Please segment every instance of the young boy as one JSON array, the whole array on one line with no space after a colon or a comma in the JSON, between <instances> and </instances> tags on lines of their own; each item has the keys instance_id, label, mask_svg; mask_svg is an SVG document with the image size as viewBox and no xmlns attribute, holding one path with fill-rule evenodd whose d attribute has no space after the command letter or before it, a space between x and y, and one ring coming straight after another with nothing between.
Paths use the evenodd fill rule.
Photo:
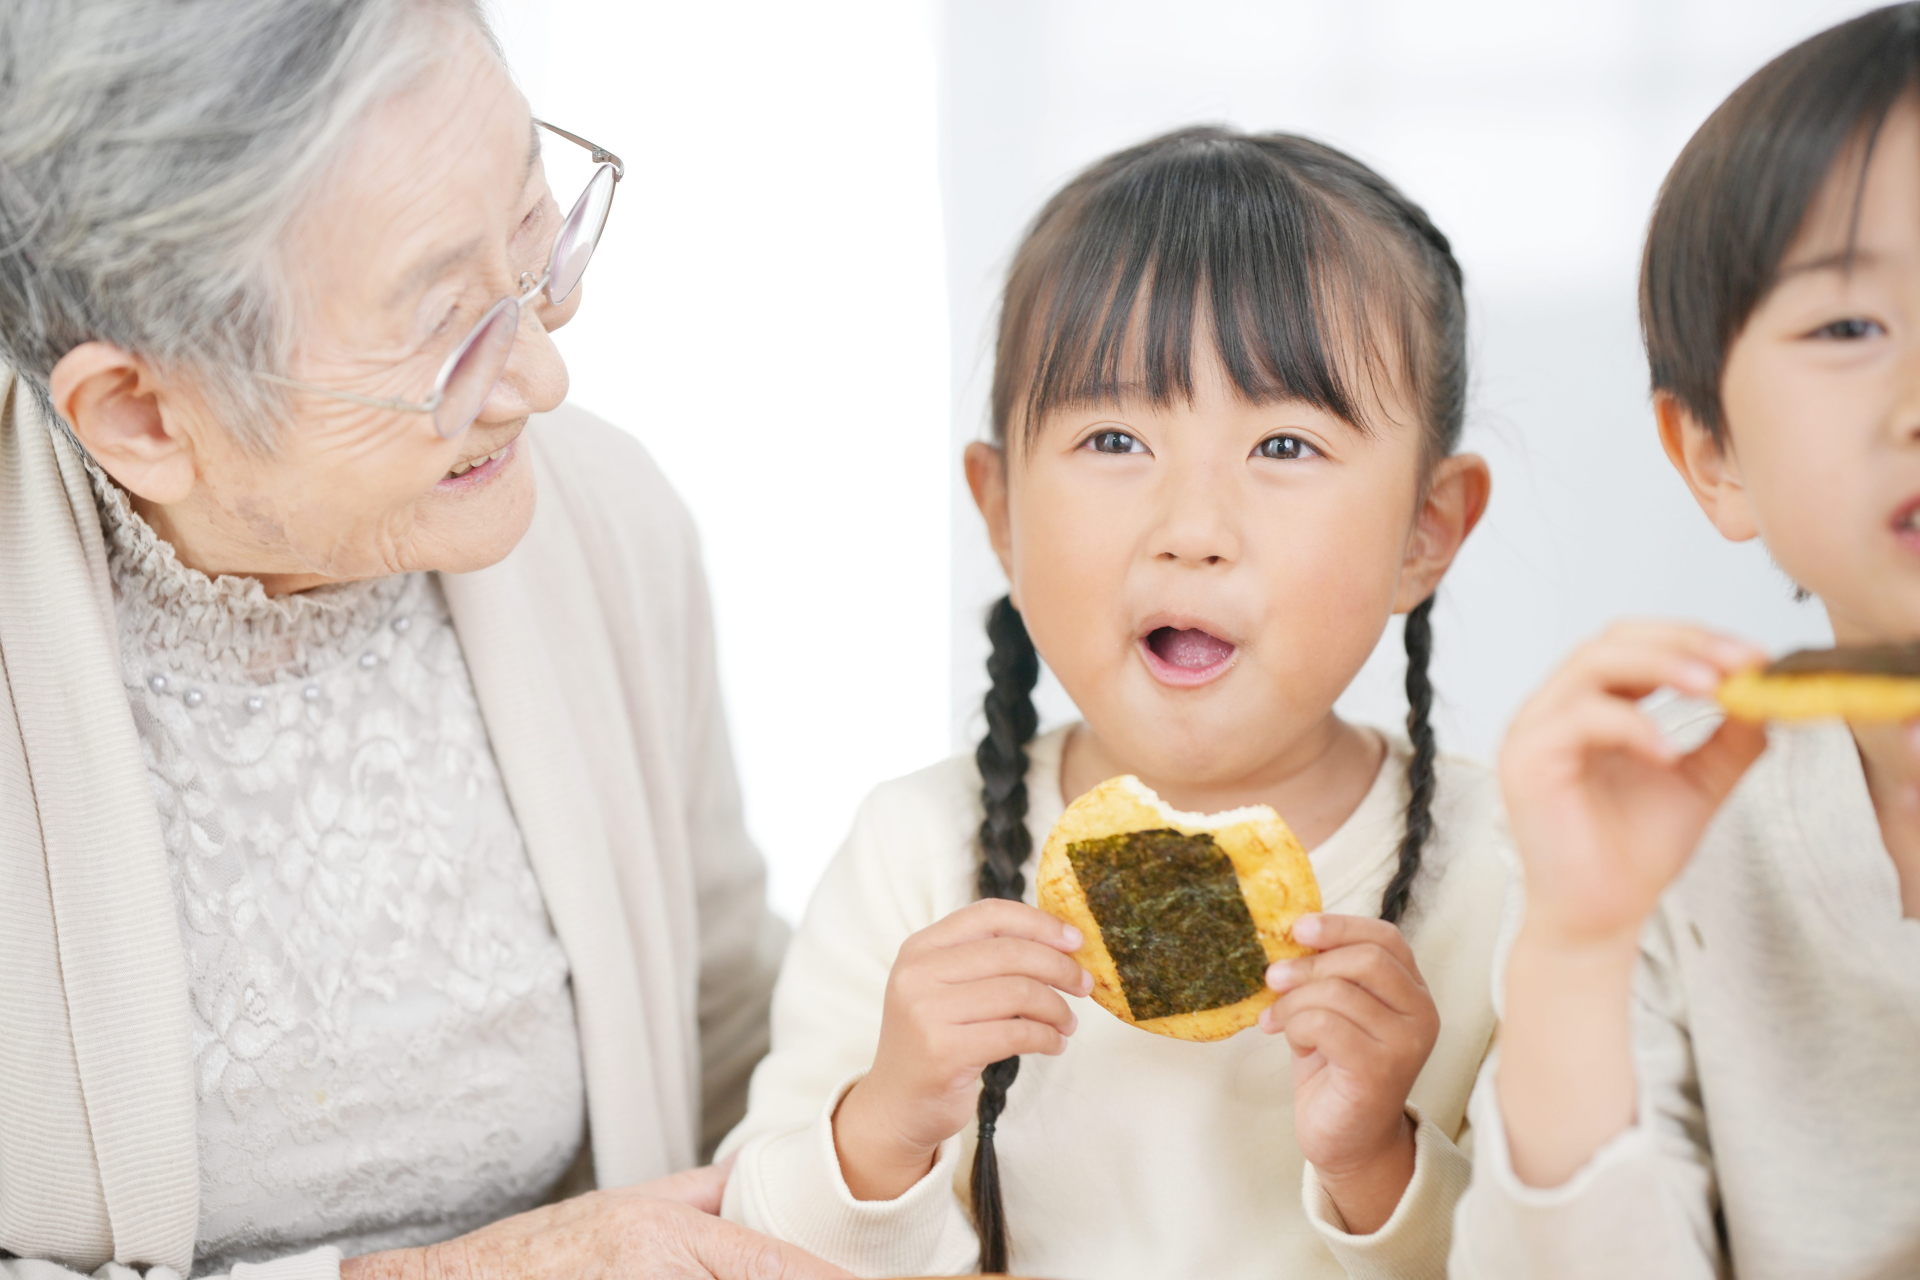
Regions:
<instances>
[{"instance_id":1,"label":"young boy","mask_svg":"<svg viewBox=\"0 0 1920 1280\"><path fill-rule=\"evenodd\" d=\"M1464 1277L1885 1276L1920 1274L1920 737L1911 726L1708 724L1678 748L1637 702L1662 686L1709 697L1723 677L1763 659L1747 645L1687 626L1623 624L1580 650L1515 719L1501 769L1525 880L1525 907L1505 965L1503 1046L1484 1072L1470 1115L1478 1133L1473 1186L1461 1208L1450 1266ZM1734 541L1761 537L1778 565L1824 605L1841 646L1920 639L1920 5L1872 12L1794 47L1744 84L1694 136L1666 182L1649 233L1641 298L1659 428L1669 457L1718 531Z\"/></svg>"}]
</instances>

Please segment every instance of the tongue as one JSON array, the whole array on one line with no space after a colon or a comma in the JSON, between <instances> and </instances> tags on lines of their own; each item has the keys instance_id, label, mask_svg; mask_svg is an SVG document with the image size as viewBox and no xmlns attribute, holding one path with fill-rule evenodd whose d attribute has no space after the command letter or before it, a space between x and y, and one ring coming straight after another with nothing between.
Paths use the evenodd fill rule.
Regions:
<instances>
[{"instance_id":1,"label":"tongue","mask_svg":"<svg viewBox=\"0 0 1920 1280\"><path fill-rule=\"evenodd\" d=\"M1234 652L1234 646L1202 630L1194 629L1176 629L1163 627L1150 634L1149 643L1155 654L1170 665L1189 670L1204 670L1226 660Z\"/></svg>"}]
</instances>

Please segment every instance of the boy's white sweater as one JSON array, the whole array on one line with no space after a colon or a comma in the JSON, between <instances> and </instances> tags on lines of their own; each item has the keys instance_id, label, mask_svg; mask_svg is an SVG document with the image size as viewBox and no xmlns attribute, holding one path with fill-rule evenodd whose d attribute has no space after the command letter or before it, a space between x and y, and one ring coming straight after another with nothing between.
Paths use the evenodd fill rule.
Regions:
<instances>
[{"instance_id":1,"label":"boy's white sweater","mask_svg":"<svg viewBox=\"0 0 1920 1280\"><path fill-rule=\"evenodd\" d=\"M1513 1176L1489 1069L1472 1105L1480 1149L1472 1191L1461 1208L1453 1274L1473 1280L1593 1280L1738 1277L1841 1280L1920 1275L1920 922L1903 918L1898 877L1882 841L1853 739L1843 725L1773 730L1770 747L1741 783L1645 930L1636 984L1635 1049L1640 1118L1562 1187L1529 1189Z\"/></svg>"},{"instance_id":2,"label":"boy's white sweater","mask_svg":"<svg viewBox=\"0 0 1920 1280\"><path fill-rule=\"evenodd\" d=\"M1439 1041L1411 1096L1419 1126L1415 1179L1390 1223L1369 1237L1347 1235L1293 1142L1290 1054L1285 1040L1251 1029L1222 1042L1196 1044L1159 1037L1125 1024L1087 999L1071 1001L1081 1024L1063 1056L1024 1058L996 1136L1016 1274L1108 1280L1198 1278L1443 1275L1452 1213L1469 1175L1465 1104L1494 1032L1488 977L1505 897L1505 837L1494 780L1484 769L1449 758L1440 763L1435 826L1405 930L1443 1018ZM971 1128L946 1144L931 1174L893 1202L857 1202L844 1186L831 1138L831 1113L846 1089L872 1063L889 969L903 940L974 899L979 777L970 758L957 758L876 789L814 897L775 992L772 1053L754 1074L748 1116L720 1148L740 1155L726 1191L725 1215L869 1277L959 1274L975 1267L978 1249L965 1206L974 1139ZM1372 915L1395 866L1405 792L1405 742L1395 741L1377 780L1352 817L1311 855L1328 910ZM1031 748L1029 824L1037 851L1064 806L1058 782L1064 729L1038 739Z\"/></svg>"}]
</instances>

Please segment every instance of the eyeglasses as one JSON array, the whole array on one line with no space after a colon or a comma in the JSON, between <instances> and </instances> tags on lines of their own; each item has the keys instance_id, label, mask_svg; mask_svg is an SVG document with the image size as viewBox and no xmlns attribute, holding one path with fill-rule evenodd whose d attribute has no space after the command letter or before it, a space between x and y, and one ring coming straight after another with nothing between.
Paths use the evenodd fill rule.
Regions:
<instances>
[{"instance_id":1,"label":"eyeglasses","mask_svg":"<svg viewBox=\"0 0 1920 1280\"><path fill-rule=\"evenodd\" d=\"M560 228L543 274L536 281L530 271L521 274L522 294L498 299L456 347L441 368L430 395L420 403L364 396L260 372L254 376L281 386L354 403L401 412L430 414L441 437L450 438L463 433L474 421L506 367L516 337L522 308L544 291L553 305L562 304L578 286L606 224L616 184L624 177L624 163L613 153L564 129L536 119L537 126L589 150L597 167Z\"/></svg>"}]
</instances>

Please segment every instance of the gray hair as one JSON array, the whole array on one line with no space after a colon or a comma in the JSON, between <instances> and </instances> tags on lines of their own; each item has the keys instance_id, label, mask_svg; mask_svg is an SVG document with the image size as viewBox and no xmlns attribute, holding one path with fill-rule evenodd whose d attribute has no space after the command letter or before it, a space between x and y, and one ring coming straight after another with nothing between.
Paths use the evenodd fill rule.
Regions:
<instances>
[{"instance_id":1,"label":"gray hair","mask_svg":"<svg viewBox=\"0 0 1920 1280\"><path fill-rule=\"evenodd\" d=\"M221 420L248 446L270 448L286 408L283 397L248 371L285 372L292 307L276 242L366 110L412 82L448 41L447 17L465 19L492 44L479 0L3 0L0 4L0 355L51 411L50 372L65 352L90 339L110 342L166 370L193 375Z\"/></svg>"}]
</instances>

